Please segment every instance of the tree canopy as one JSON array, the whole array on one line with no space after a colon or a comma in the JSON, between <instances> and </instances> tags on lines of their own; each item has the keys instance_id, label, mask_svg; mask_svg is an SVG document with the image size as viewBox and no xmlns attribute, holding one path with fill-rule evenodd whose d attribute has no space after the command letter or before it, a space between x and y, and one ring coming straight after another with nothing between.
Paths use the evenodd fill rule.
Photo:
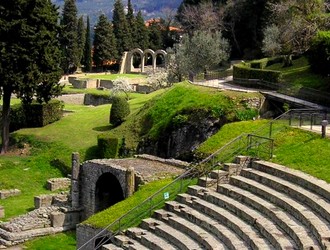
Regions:
<instances>
[{"instance_id":1,"label":"tree canopy","mask_svg":"<svg viewBox=\"0 0 330 250\"><path fill-rule=\"evenodd\" d=\"M45 101L49 101L51 97L60 94L61 88L58 83L62 72L60 66L59 32L57 8L52 4L50 0L13 0L11 1L0 1L0 96L3 102L2 109L2 154L7 151L9 143L9 131L10 119L9 121L11 95L15 94L25 103L30 103L35 98L40 102Z\"/></svg>"}]
</instances>

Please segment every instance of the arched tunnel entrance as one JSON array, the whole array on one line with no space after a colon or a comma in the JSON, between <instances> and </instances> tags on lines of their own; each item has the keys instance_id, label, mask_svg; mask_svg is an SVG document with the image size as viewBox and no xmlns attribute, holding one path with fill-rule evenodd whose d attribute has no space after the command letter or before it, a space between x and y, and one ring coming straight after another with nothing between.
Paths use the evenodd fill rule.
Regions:
<instances>
[{"instance_id":1,"label":"arched tunnel entrance","mask_svg":"<svg viewBox=\"0 0 330 250\"><path fill-rule=\"evenodd\" d=\"M120 183L117 178L113 174L109 173L103 173L99 178L96 183L95 192L95 212L98 212L107 208L115 204L120 201L124 200L124 194L121 186Z\"/></svg>"}]
</instances>

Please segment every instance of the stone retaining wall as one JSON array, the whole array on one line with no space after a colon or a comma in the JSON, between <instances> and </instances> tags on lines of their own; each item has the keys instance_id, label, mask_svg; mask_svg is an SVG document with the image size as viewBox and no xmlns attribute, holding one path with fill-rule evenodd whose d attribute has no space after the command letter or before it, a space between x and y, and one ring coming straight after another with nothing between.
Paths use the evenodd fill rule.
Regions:
<instances>
[{"instance_id":1,"label":"stone retaining wall","mask_svg":"<svg viewBox=\"0 0 330 250\"><path fill-rule=\"evenodd\" d=\"M34 199L34 205L36 209L43 207L48 207L53 205L57 205L66 204L64 203L68 202L68 195L66 194L50 194L48 195L43 195L35 196Z\"/></svg>"}]
</instances>

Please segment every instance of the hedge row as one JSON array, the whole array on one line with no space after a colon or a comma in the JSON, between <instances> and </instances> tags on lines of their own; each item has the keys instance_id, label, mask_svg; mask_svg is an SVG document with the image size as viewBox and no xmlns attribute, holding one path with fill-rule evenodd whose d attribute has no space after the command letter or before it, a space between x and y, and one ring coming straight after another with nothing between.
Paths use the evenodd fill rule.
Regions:
<instances>
[{"instance_id":1,"label":"hedge row","mask_svg":"<svg viewBox=\"0 0 330 250\"><path fill-rule=\"evenodd\" d=\"M102 158L116 158L118 157L119 147L119 142L118 138L111 136L108 134L101 134L97 136L98 143L98 147L101 159Z\"/></svg>"},{"instance_id":2,"label":"hedge row","mask_svg":"<svg viewBox=\"0 0 330 250\"><path fill-rule=\"evenodd\" d=\"M44 103L40 104L36 102L34 102L28 105L23 105L19 104L11 106L10 119L11 120L10 131L14 131L22 128L29 127L42 127L58 120L63 116L63 109L64 105L62 101L56 100L52 100L48 103Z\"/></svg>"},{"instance_id":3,"label":"hedge row","mask_svg":"<svg viewBox=\"0 0 330 250\"><path fill-rule=\"evenodd\" d=\"M244 79L258 79L263 80L269 82L277 83L280 82L281 76L281 72L277 71L270 70L266 70L251 68L245 65L241 64L237 65L234 65L233 70L233 76L235 80L235 78Z\"/></svg>"}]
</instances>

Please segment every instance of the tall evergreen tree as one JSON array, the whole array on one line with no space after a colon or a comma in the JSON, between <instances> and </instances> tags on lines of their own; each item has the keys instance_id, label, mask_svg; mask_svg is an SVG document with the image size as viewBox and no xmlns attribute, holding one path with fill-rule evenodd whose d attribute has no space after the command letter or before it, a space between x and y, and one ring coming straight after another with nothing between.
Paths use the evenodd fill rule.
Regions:
<instances>
[{"instance_id":1,"label":"tall evergreen tree","mask_svg":"<svg viewBox=\"0 0 330 250\"><path fill-rule=\"evenodd\" d=\"M153 50L155 50L162 49L163 47L162 35L161 30L162 29L161 24L159 20L154 19L154 20L151 21L148 28L149 40L149 48Z\"/></svg>"},{"instance_id":2,"label":"tall evergreen tree","mask_svg":"<svg viewBox=\"0 0 330 250\"><path fill-rule=\"evenodd\" d=\"M78 20L77 30L77 34L78 50L78 56L79 64L81 61L83 56L84 48L86 37L86 29L84 23L83 16L81 16Z\"/></svg>"},{"instance_id":3,"label":"tall evergreen tree","mask_svg":"<svg viewBox=\"0 0 330 250\"><path fill-rule=\"evenodd\" d=\"M149 39L148 30L145 24L145 22L143 18L142 13L140 10L137 14L136 19L136 30L134 36L136 40L136 47L137 47L143 50L148 48L149 46Z\"/></svg>"},{"instance_id":4,"label":"tall evergreen tree","mask_svg":"<svg viewBox=\"0 0 330 250\"><path fill-rule=\"evenodd\" d=\"M113 28L114 32L117 42L118 59L120 59L124 51L128 51L132 49L133 48L132 43L132 37L128 27L128 25L125 14L124 9L124 7L121 0L117 0L114 4L113 17Z\"/></svg>"},{"instance_id":5,"label":"tall evergreen tree","mask_svg":"<svg viewBox=\"0 0 330 250\"><path fill-rule=\"evenodd\" d=\"M51 2L51 0L13 0L9 1L0 1L0 97L2 100L2 122L1 126L2 132L2 146L1 153L4 154L8 149L9 143L10 107L11 95L15 94L26 104L31 102L34 97L40 102L45 101L49 101L51 97L60 94L61 88L58 83L62 72L59 66L60 62L60 47L58 38L59 32L57 8Z\"/></svg>"},{"instance_id":6,"label":"tall evergreen tree","mask_svg":"<svg viewBox=\"0 0 330 250\"><path fill-rule=\"evenodd\" d=\"M128 26L129 32L131 35L132 41L131 48L136 48L137 46L137 41L138 43L136 36L135 37L136 31L136 19L134 15L134 11L131 1L132 0L128 0L127 11L126 18Z\"/></svg>"},{"instance_id":7,"label":"tall evergreen tree","mask_svg":"<svg viewBox=\"0 0 330 250\"><path fill-rule=\"evenodd\" d=\"M88 15L87 17L86 32L86 36L84 47L84 51L82 61L82 65L84 65L84 71L87 72L91 72L92 68L92 50L91 39L90 24L90 20Z\"/></svg>"},{"instance_id":8,"label":"tall evergreen tree","mask_svg":"<svg viewBox=\"0 0 330 250\"><path fill-rule=\"evenodd\" d=\"M75 0L65 0L62 15L61 24L62 28L61 37L62 61L62 67L65 73L73 73L76 69L79 63L78 41L77 26L77 10Z\"/></svg>"},{"instance_id":9,"label":"tall evergreen tree","mask_svg":"<svg viewBox=\"0 0 330 250\"><path fill-rule=\"evenodd\" d=\"M96 66L98 67L102 67L109 62L117 59L118 57L116 46L116 42L111 23L110 23L107 18L103 13L99 18L98 22L95 28L94 39L93 47L94 47L93 59Z\"/></svg>"}]
</instances>

